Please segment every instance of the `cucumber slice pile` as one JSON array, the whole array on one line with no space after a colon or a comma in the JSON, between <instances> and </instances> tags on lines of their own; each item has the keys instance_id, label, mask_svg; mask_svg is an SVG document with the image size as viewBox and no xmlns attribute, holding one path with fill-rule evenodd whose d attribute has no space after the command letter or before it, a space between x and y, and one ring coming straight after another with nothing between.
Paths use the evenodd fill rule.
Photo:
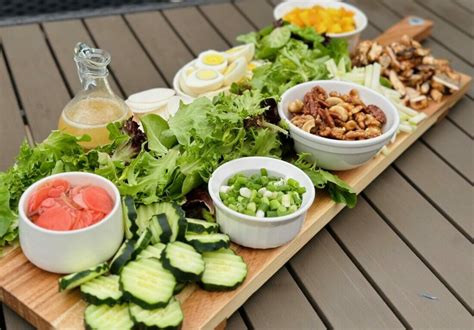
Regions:
<instances>
[{"instance_id":1,"label":"cucumber slice pile","mask_svg":"<svg viewBox=\"0 0 474 330\"><path fill-rule=\"evenodd\" d=\"M196 282L205 290L214 291L233 290L245 280L247 273L247 267L242 258L229 249L230 241L228 236L218 232L219 228L217 224L198 219L185 218L183 210L177 204L167 202L136 206L132 198L126 196L122 200L125 240L109 263L103 263L87 270L62 277L59 281L60 290L67 290L80 286L81 296L89 305L85 311L84 320L87 329L178 329L183 320L183 313L179 303L174 296L184 289L187 283Z\"/></svg>"}]
</instances>

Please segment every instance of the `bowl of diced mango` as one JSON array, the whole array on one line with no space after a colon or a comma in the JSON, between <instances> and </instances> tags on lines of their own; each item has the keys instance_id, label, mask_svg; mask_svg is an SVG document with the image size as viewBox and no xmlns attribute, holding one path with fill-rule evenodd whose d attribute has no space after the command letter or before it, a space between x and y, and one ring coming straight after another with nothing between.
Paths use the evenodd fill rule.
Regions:
<instances>
[{"instance_id":1,"label":"bowl of diced mango","mask_svg":"<svg viewBox=\"0 0 474 330\"><path fill-rule=\"evenodd\" d=\"M332 38L342 38L348 41L350 51L354 50L359 41L361 32L366 28L368 21L366 15L360 10L354 6L338 1L329 1L308 0L304 1L285 1L276 6L274 10L274 15L275 19L283 19L283 20L300 27L310 27L320 34L324 34Z\"/></svg>"}]
</instances>

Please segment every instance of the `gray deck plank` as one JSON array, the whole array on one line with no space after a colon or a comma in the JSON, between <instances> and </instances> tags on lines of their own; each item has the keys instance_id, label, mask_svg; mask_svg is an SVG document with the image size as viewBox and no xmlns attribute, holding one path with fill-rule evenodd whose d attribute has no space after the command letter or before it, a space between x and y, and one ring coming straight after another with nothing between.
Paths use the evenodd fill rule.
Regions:
<instances>
[{"instance_id":1,"label":"gray deck plank","mask_svg":"<svg viewBox=\"0 0 474 330\"><path fill-rule=\"evenodd\" d=\"M137 41L121 16L109 16L105 17L91 18L84 20L98 46L110 52L112 56L112 60L110 65L119 83L127 95L147 89L166 86L165 82Z\"/></svg>"},{"instance_id":2,"label":"gray deck plank","mask_svg":"<svg viewBox=\"0 0 474 330\"><path fill-rule=\"evenodd\" d=\"M233 2L253 24L259 29L260 29L269 25L273 23L273 9L271 5L264 0L237 0Z\"/></svg>"},{"instance_id":3,"label":"gray deck plank","mask_svg":"<svg viewBox=\"0 0 474 330\"><path fill-rule=\"evenodd\" d=\"M458 231L438 212L398 173L392 168L388 168L366 189L364 193L374 206L385 216L387 221L395 230L432 268L452 289L463 303L471 309L474 307L474 293L472 289L472 280L474 273L472 266L473 254L472 244Z\"/></svg>"},{"instance_id":4,"label":"gray deck plank","mask_svg":"<svg viewBox=\"0 0 474 330\"><path fill-rule=\"evenodd\" d=\"M418 4L411 0L399 0L397 1L383 0L384 4L391 8L393 10L402 15L418 15L431 20L435 23L433 29L432 35L436 40L445 45L454 53L465 60L472 65L474 63L474 59L472 55L472 39L465 33L459 30L425 9Z\"/></svg>"},{"instance_id":5,"label":"gray deck plank","mask_svg":"<svg viewBox=\"0 0 474 330\"><path fill-rule=\"evenodd\" d=\"M4 304L2 304L5 321L6 329L4 330L31 330L35 329L35 328Z\"/></svg>"},{"instance_id":6,"label":"gray deck plank","mask_svg":"<svg viewBox=\"0 0 474 330\"><path fill-rule=\"evenodd\" d=\"M463 31L472 37L473 36L474 24L472 16L472 13L470 13L461 7L454 5L451 1L429 0L415 1L422 6L427 10L429 10L433 12L440 17L458 28L458 29Z\"/></svg>"},{"instance_id":7,"label":"gray deck plank","mask_svg":"<svg viewBox=\"0 0 474 330\"><path fill-rule=\"evenodd\" d=\"M337 329L352 328L403 328L402 324L344 252L327 230L322 230L290 261L290 265L301 282L331 326Z\"/></svg>"},{"instance_id":8,"label":"gray deck plank","mask_svg":"<svg viewBox=\"0 0 474 330\"><path fill-rule=\"evenodd\" d=\"M0 116L3 118L8 118L8 120L0 120L0 141L2 141L0 156L0 171L3 171L13 165L14 160L18 153L19 147L25 137L25 132L24 125L15 95L11 81L3 55L3 51L0 47Z\"/></svg>"},{"instance_id":9,"label":"gray deck plank","mask_svg":"<svg viewBox=\"0 0 474 330\"><path fill-rule=\"evenodd\" d=\"M227 321L226 330L247 330L248 328L245 324L239 312L237 310Z\"/></svg>"},{"instance_id":10,"label":"gray deck plank","mask_svg":"<svg viewBox=\"0 0 474 330\"><path fill-rule=\"evenodd\" d=\"M169 86L171 86L174 76L178 70L193 59L193 56L186 46L169 25L161 13L154 11L141 13L131 14L124 16L154 62L163 74Z\"/></svg>"},{"instance_id":11,"label":"gray deck plank","mask_svg":"<svg viewBox=\"0 0 474 330\"><path fill-rule=\"evenodd\" d=\"M337 237L360 266L370 277L373 282L386 297L410 327L419 328L468 328L472 326L472 318L469 312L463 306L394 232L375 212L364 199L360 198L357 206L351 210L346 209L333 221L329 225ZM425 293L438 298L434 300L419 296Z\"/></svg>"},{"instance_id":12,"label":"gray deck plank","mask_svg":"<svg viewBox=\"0 0 474 330\"><path fill-rule=\"evenodd\" d=\"M164 10L163 13L170 23L180 35L196 56L201 52L206 50L213 49L219 51L227 49L228 45L225 41L214 29L199 11L194 7L187 7L183 8Z\"/></svg>"},{"instance_id":13,"label":"gray deck plank","mask_svg":"<svg viewBox=\"0 0 474 330\"><path fill-rule=\"evenodd\" d=\"M324 329L325 326L303 294L286 268L282 268L265 284L254 294L249 299L243 306L243 308L248 316L252 325L256 329Z\"/></svg>"},{"instance_id":14,"label":"gray deck plank","mask_svg":"<svg viewBox=\"0 0 474 330\"><path fill-rule=\"evenodd\" d=\"M464 9L468 10L469 12L474 13L474 2L471 0L454 0L454 1L456 4Z\"/></svg>"},{"instance_id":15,"label":"gray deck plank","mask_svg":"<svg viewBox=\"0 0 474 330\"><path fill-rule=\"evenodd\" d=\"M443 120L430 129L422 138L434 151L472 183L474 179L474 144L471 138L460 130L451 122L447 120Z\"/></svg>"},{"instance_id":16,"label":"gray deck plank","mask_svg":"<svg viewBox=\"0 0 474 330\"><path fill-rule=\"evenodd\" d=\"M247 33L255 29L250 24L232 4L228 3L220 3L218 4L204 5L199 7L205 15L222 34L227 42L232 45L236 45L240 43L235 39L238 35Z\"/></svg>"},{"instance_id":17,"label":"gray deck plank","mask_svg":"<svg viewBox=\"0 0 474 330\"><path fill-rule=\"evenodd\" d=\"M404 15L396 13L389 9L380 2L379 1L363 0L348 0L364 11L369 19L369 22L382 31L387 29L395 24L402 19ZM429 38L423 42L425 47L431 48L432 52L436 57L449 59L452 66L457 70L474 77L474 70L472 66L467 63L457 55L452 52L449 48L435 40ZM474 85L471 85L468 92L471 97L474 97Z\"/></svg>"},{"instance_id":18,"label":"gray deck plank","mask_svg":"<svg viewBox=\"0 0 474 330\"><path fill-rule=\"evenodd\" d=\"M80 41L85 42L91 46L95 46L81 20L74 20L60 21L43 23L44 30L53 50L57 60L64 74L65 78L74 94L82 88L77 72L76 65L73 59L73 51L76 43ZM116 84L114 77L110 75L108 80L113 91L118 95L123 96Z\"/></svg>"},{"instance_id":19,"label":"gray deck plank","mask_svg":"<svg viewBox=\"0 0 474 330\"><path fill-rule=\"evenodd\" d=\"M474 103L472 100L465 96L458 102L448 114L448 116L454 123L460 127L465 131L472 137L474 136L474 110L473 112L474 107Z\"/></svg>"},{"instance_id":20,"label":"gray deck plank","mask_svg":"<svg viewBox=\"0 0 474 330\"><path fill-rule=\"evenodd\" d=\"M0 37L2 41L5 53L15 80L22 104L27 115L34 139L40 141L47 137L52 130L57 128L58 119L63 108L70 99L70 97L63 80L45 41L43 34L38 25L21 25L23 26L5 27L0 29Z\"/></svg>"},{"instance_id":21,"label":"gray deck plank","mask_svg":"<svg viewBox=\"0 0 474 330\"><path fill-rule=\"evenodd\" d=\"M450 219L466 234L472 238L474 233L472 217L474 213L472 201L474 197L473 192L473 187L437 156L424 145L420 142L417 142L401 155L395 163L397 167L405 175L430 199L443 210Z\"/></svg>"}]
</instances>

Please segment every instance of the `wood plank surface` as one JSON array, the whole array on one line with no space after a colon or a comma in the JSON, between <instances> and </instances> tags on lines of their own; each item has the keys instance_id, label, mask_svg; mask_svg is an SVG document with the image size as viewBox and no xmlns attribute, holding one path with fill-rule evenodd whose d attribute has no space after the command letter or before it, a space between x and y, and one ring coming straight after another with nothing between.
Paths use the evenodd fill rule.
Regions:
<instances>
[{"instance_id":1,"label":"wood plank surface","mask_svg":"<svg viewBox=\"0 0 474 330\"><path fill-rule=\"evenodd\" d=\"M116 77L127 96L133 93L147 89L166 86L166 84L138 42L133 35L121 16L106 16L108 17L89 18L84 20L98 47L105 49L112 54L112 60L110 65Z\"/></svg>"},{"instance_id":2,"label":"wood plank surface","mask_svg":"<svg viewBox=\"0 0 474 330\"><path fill-rule=\"evenodd\" d=\"M473 216L474 212L473 197L473 186L460 176L451 168L421 143L417 142L400 157L395 163L397 167L405 174L414 185L423 191L426 196L436 204L458 227L463 233L472 239L474 232Z\"/></svg>"},{"instance_id":3,"label":"wood plank surface","mask_svg":"<svg viewBox=\"0 0 474 330\"><path fill-rule=\"evenodd\" d=\"M363 192L379 212L383 214L385 219L403 239L433 270L455 292L457 297L471 310L474 306L474 293L472 289L472 280L473 272L472 263L473 253L472 244L438 212L398 173L393 168L389 168L384 172Z\"/></svg>"},{"instance_id":4,"label":"wood plank surface","mask_svg":"<svg viewBox=\"0 0 474 330\"><path fill-rule=\"evenodd\" d=\"M43 23L44 30L49 41L67 82L73 95L74 94L83 88L82 87L78 75L76 65L74 61L74 48L78 41L84 42L96 48L96 46L84 26L81 20L76 19L72 20L49 22ZM113 76L109 75L109 83L113 91L122 98L123 96L120 90L117 86Z\"/></svg>"},{"instance_id":5,"label":"wood plank surface","mask_svg":"<svg viewBox=\"0 0 474 330\"><path fill-rule=\"evenodd\" d=\"M38 25L21 25L23 26L6 27L0 28L0 36L5 54L15 81L22 104L26 113L33 136L36 141L41 141L49 135L50 131L57 128L58 119L64 106L71 99L63 81Z\"/></svg>"},{"instance_id":6,"label":"wood plank surface","mask_svg":"<svg viewBox=\"0 0 474 330\"><path fill-rule=\"evenodd\" d=\"M355 328L359 329L404 328L402 324L391 310L327 231L323 230L295 256L291 259L290 264L300 281L332 328L339 329Z\"/></svg>"},{"instance_id":7,"label":"wood plank surface","mask_svg":"<svg viewBox=\"0 0 474 330\"><path fill-rule=\"evenodd\" d=\"M202 325L206 328L211 328L219 324L222 319L230 315L254 292L330 220L342 209L342 205L335 205L326 195L322 195L310 211L300 234L292 243L277 249L261 251L239 248L238 251L249 264L250 270L248 278L244 285L235 291L227 293L208 293L198 290L191 292L183 304L185 315L189 316L192 312L194 317L185 317L184 328ZM39 277L35 272L35 268L25 261L24 257L16 249L0 261L0 268L9 270L6 275L0 278L0 300L4 301L36 325L41 322L43 326L70 327L79 325L82 321L83 304L73 295L58 295L56 288L55 275L47 280L39 279L34 293L25 292L25 284L30 276ZM391 152L387 157L379 156L363 167L352 172L352 176L346 175L350 184L359 192L396 158L406 148L434 123L443 112L459 99L462 92L448 98L437 109L433 106L427 110L433 115L421 124L416 132L410 135L400 135L399 139L390 148ZM62 310L61 316L56 315L57 303L64 307L65 302L60 299L66 299L67 311ZM19 278L13 270L19 267L24 275ZM45 305L44 297L55 302L50 305ZM464 77L463 91L467 88L468 78Z\"/></svg>"},{"instance_id":8,"label":"wood plank surface","mask_svg":"<svg viewBox=\"0 0 474 330\"><path fill-rule=\"evenodd\" d=\"M428 0L424 0L422 1L417 1L417 3L426 9L433 12L440 17L455 26L460 30L466 33L472 38L474 34L474 22L472 16L473 14L459 6L453 5L452 1Z\"/></svg>"},{"instance_id":9,"label":"wood plank surface","mask_svg":"<svg viewBox=\"0 0 474 330\"><path fill-rule=\"evenodd\" d=\"M459 101L453 109L449 112L448 117L454 123L464 131L470 135L471 139L474 135L474 111L471 109L474 109L474 103L469 97L464 97Z\"/></svg>"},{"instance_id":10,"label":"wood plank surface","mask_svg":"<svg viewBox=\"0 0 474 330\"><path fill-rule=\"evenodd\" d=\"M474 145L472 139L458 128L451 122L446 120L445 120L443 120L427 132L422 138L431 149L447 163L451 165L457 172L472 183L474 179L474 161L473 157L474 153Z\"/></svg>"},{"instance_id":11,"label":"wood plank surface","mask_svg":"<svg viewBox=\"0 0 474 330\"><path fill-rule=\"evenodd\" d=\"M415 328L468 328L472 326L472 318L469 312L463 306L405 244L375 212L364 199L360 198L357 206L351 210L344 210L338 218L329 225L337 237L365 272L369 274L372 281L383 293L409 326ZM428 299L421 296L425 294L437 299Z\"/></svg>"},{"instance_id":12,"label":"wood plank surface","mask_svg":"<svg viewBox=\"0 0 474 330\"><path fill-rule=\"evenodd\" d=\"M474 2L471 1L473 0L454 0L454 3L471 13L471 14L474 13Z\"/></svg>"},{"instance_id":13,"label":"wood plank surface","mask_svg":"<svg viewBox=\"0 0 474 330\"><path fill-rule=\"evenodd\" d=\"M2 141L2 148L0 154L0 171L3 171L13 165L15 157L18 153L19 146L25 137L25 132L24 125L15 95L11 81L4 58L3 50L0 46L0 116L4 119L0 121L0 141Z\"/></svg>"},{"instance_id":14,"label":"wood plank surface","mask_svg":"<svg viewBox=\"0 0 474 330\"><path fill-rule=\"evenodd\" d=\"M186 7L184 8L164 10L163 12L168 21L182 38L190 48L194 55L197 56L200 52L211 49L219 51L227 49L228 45L225 41L213 28L200 12L194 7Z\"/></svg>"},{"instance_id":15,"label":"wood plank surface","mask_svg":"<svg viewBox=\"0 0 474 330\"><path fill-rule=\"evenodd\" d=\"M272 24L273 20L273 9L271 5L264 0L237 0L233 2L238 9L248 18L257 29L260 29L267 26Z\"/></svg>"},{"instance_id":16,"label":"wood plank surface","mask_svg":"<svg viewBox=\"0 0 474 330\"><path fill-rule=\"evenodd\" d=\"M282 268L245 303L244 307L244 311L251 321L252 327L256 329L270 329L277 326L281 329L325 329L326 327L302 292L295 282L286 268Z\"/></svg>"},{"instance_id":17,"label":"wood plank surface","mask_svg":"<svg viewBox=\"0 0 474 330\"><path fill-rule=\"evenodd\" d=\"M228 44L236 46L239 42L235 39L238 35L247 33L255 29L254 28L231 3L220 3L216 4L204 5L199 7L208 20L215 26L217 31L220 31Z\"/></svg>"},{"instance_id":18,"label":"wood plank surface","mask_svg":"<svg viewBox=\"0 0 474 330\"><path fill-rule=\"evenodd\" d=\"M167 84L171 86L174 76L178 70L193 59L193 56L187 47L169 25L161 13L153 11L133 14L129 14L125 16L131 27L145 48L155 64L163 74Z\"/></svg>"}]
</instances>

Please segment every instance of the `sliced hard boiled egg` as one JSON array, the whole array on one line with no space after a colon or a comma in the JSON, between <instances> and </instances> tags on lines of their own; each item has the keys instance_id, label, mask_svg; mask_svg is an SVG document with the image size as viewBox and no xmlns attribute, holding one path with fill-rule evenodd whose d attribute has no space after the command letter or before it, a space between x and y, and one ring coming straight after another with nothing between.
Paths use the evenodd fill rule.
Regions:
<instances>
[{"instance_id":1,"label":"sliced hard boiled egg","mask_svg":"<svg viewBox=\"0 0 474 330\"><path fill-rule=\"evenodd\" d=\"M186 82L189 77L193 73L197 70L195 67L191 66L184 68L181 73L179 79L179 86L182 91L186 94L192 97L196 97L197 95L190 90Z\"/></svg>"},{"instance_id":2,"label":"sliced hard boiled egg","mask_svg":"<svg viewBox=\"0 0 474 330\"><path fill-rule=\"evenodd\" d=\"M221 73L216 70L208 69L199 69L191 74L187 79L185 83L187 87L192 93L197 95L212 91L219 89L222 85L224 81L224 77Z\"/></svg>"},{"instance_id":3,"label":"sliced hard boiled egg","mask_svg":"<svg viewBox=\"0 0 474 330\"><path fill-rule=\"evenodd\" d=\"M224 85L228 86L229 85L230 85L234 82L236 82L243 78L246 74L247 68L247 62L245 58L243 57L239 57L233 62L228 66L224 72Z\"/></svg>"},{"instance_id":4,"label":"sliced hard boiled egg","mask_svg":"<svg viewBox=\"0 0 474 330\"><path fill-rule=\"evenodd\" d=\"M226 86L224 87L214 91L212 91L199 95L199 97L207 97L211 99L215 96L216 96L222 92L226 93L225 92L229 91L230 87L231 86Z\"/></svg>"},{"instance_id":5,"label":"sliced hard boiled egg","mask_svg":"<svg viewBox=\"0 0 474 330\"><path fill-rule=\"evenodd\" d=\"M242 56L246 58L247 62L249 62L253 59L255 51L255 47L254 44L250 43L239 46L234 47L224 52L226 56L228 61L231 62L235 61L237 58L242 57Z\"/></svg>"},{"instance_id":6,"label":"sliced hard boiled egg","mask_svg":"<svg viewBox=\"0 0 474 330\"><path fill-rule=\"evenodd\" d=\"M227 66L227 60L223 53L218 52L213 50L209 50L204 52L200 54L195 63L196 67L202 69L211 69L216 70L220 72L223 72Z\"/></svg>"}]
</instances>

